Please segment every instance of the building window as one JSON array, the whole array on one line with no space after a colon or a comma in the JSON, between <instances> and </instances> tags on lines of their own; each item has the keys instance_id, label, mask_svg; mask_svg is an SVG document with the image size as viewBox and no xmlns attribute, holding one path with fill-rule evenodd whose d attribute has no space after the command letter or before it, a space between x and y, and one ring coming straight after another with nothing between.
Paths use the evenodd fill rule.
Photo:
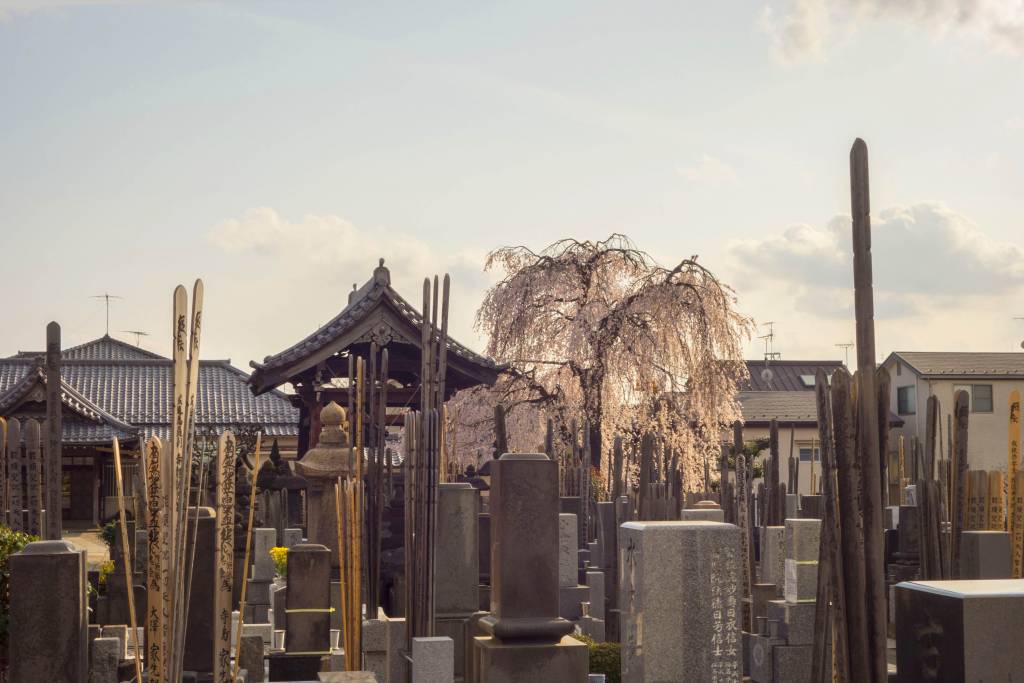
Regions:
<instances>
[{"instance_id":1,"label":"building window","mask_svg":"<svg viewBox=\"0 0 1024 683\"><path fill-rule=\"evenodd\" d=\"M799 446L799 458L800 462L811 462L812 456L815 462L820 462L820 454L818 446Z\"/></svg>"},{"instance_id":2,"label":"building window","mask_svg":"<svg viewBox=\"0 0 1024 683\"><path fill-rule=\"evenodd\" d=\"M971 385L953 385L954 396L956 391L962 390L968 392L970 411L973 413L989 413L993 412L993 388L991 384L975 384Z\"/></svg>"},{"instance_id":3,"label":"building window","mask_svg":"<svg viewBox=\"0 0 1024 683\"><path fill-rule=\"evenodd\" d=\"M815 375L807 374L801 374L800 377L802 384L807 387L815 387Z\"/></svg>"},{"instance_id":4,"label":"building window","mask_svg":"<svg viewBox=\"0 0 1024 683\"><path fill-rule=\"evenodd\" d=\"M916 414L916 386L904 386L897 389L897 410L899 415L912 415Z\"/></svg>"}]
</instances>

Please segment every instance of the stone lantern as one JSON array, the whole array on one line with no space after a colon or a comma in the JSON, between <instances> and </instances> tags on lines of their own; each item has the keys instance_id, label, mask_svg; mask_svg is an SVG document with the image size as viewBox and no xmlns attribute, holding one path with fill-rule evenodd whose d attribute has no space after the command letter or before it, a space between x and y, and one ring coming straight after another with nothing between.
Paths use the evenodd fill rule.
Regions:
<instances>
[{"instance_id":1,"label":"stone lantern","mask_svg":"<svg viewBox=\"0 0 1024 683\"><path fill-rule=\"evenodd\" d=\"M332 400L321 412L320 416L322 428L318 445L308 451L296 464L296 471L308 481L307 500L307 530L309 542L323 545L330 549L332 567L339 567L339 555L334 486L339 477L352 476L355 472L353 453L349 446L348 432L349 428L345 410Z\"/></svg>"}]
</instances>

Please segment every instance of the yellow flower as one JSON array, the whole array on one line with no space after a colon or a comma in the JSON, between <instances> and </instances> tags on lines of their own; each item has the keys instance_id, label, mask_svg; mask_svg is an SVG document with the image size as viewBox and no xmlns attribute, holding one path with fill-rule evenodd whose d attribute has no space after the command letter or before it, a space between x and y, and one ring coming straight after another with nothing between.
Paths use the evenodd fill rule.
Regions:
<instances>
[{"instance_id":1,"label":"yellow flower","mask_svg":"<svg viewBox=\"0 0 1024 683\"><path fill-rule=\"evenodd\" d=\"M100 564L98 581L100 585L105 585L108 575L113 572L115 566L113 560L108 560Z\"/></svg>"},{"instance_id":2,"label":"yellow flower","mask_svg":"<svg viewBox=\"0 0 1024 683\"><path fill-rule=\"evenodd\" d=\"M269 550L269 553L275 564L278 575L283 577L286 576L287 564L287 555L288 549L285 547L274 547Z\"/></svg>"}]
</instances>

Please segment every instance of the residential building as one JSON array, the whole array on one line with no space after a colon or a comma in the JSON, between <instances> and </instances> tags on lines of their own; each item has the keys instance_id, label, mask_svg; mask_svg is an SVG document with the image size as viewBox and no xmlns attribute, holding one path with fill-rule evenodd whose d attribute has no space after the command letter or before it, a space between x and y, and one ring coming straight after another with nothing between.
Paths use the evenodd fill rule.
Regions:
<instances>
[{"instance_id":1,"label":"residential building","mask_svg":"<svg viewBox=\"0 0 1024 683\"><path fill-rule=\"evenodd\" d=\"M892 352L883 363L891 378L891 407L904 421L903 427L892 430L892 434L924 439L926 434L927 404L928 397L937 396L940 406L940 438L943 448L938 457L945 457L948 445L947 422L952 413L954 392L960 389L967 391L970 397L968 460L969 468L1007 471L1008 452L1009 396L1012 390L1024 391L1024 353L974 352Z\"/></svg>"}]
</instances>

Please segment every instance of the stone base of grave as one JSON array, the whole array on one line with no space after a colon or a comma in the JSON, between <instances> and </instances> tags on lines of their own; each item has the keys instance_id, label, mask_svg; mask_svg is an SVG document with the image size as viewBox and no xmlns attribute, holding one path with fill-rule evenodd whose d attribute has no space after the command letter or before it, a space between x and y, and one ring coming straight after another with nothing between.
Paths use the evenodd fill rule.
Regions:
<instances>
[{"instance_id":1,"label":"stone base of grave","mask_svg":"<svg viewBox=\"0 0 1024 683\"><path fill-rule=\"evenodd\" d=\"M457 615L437 615L435 622L435 632L436 636L448 637L452 639L454 648L454 674L457 679L465 677L466 649L470 642L469 629L469 622L473 615L473 613Z\"/></svg>"},{"instance_id":2,"label":"stone base of grave","mask_svg":"<svg viewBox=\"0 0 1024 683\"><path fill-rule=\"evenodd\" d=\"M816 602L809 602L793 603L777 600L768 602L768 619L779 621L779 636L785 640L787 645L809 645L813 643Z\"/></svg>"},{"instance_id":3,"label":"stone base of grave","mask_svg":"<svg viewBox=\"0 0 1024 683\"><path fill-rule=\"evenodd\" d=\"M588 587L583 585L578 585L570 587L563 587L559 588L559 616L573 622L578 621L582 616L582 603L588 601L590 592Z\"/></svg>"},{"instance_id":4,"label":"stone base of grave","mask_svg":"<svg viewBox=\"0 0 1024 683\"><path fill-rule=\"evenodd\" d=\"M317 654L310 655L282 653L273 653L268 657L269 667L269 680L275 682L316 681L321 670L323 655Z\"/></svg>"},{"instance_id":5,"label":"stone base of grave","mask_svg":"<svg viewBox=\"0 0 1024 683\"><path fill-rule=\"evenodd\" d=\"M474 670L477 674L475 683L524 683L536 681L557 681L561 683L584 683L588 682L589 658L587 647L581 642L565 635L559 642L538 643L515 641L500 641L493 637L478 637L474 639Z\"/></svg>"},{"instance_id":6,"label":"stone base of grave","mask_svg":"<svg viewBox=\"0 0 1024 683\"><path fill-rule=\"evenodd\" d=\"M1007 579L1012 578L1010 533L1000 531L963 531L961 538L961 579L967 580L988 579Z\"/></svg>"},{"instance_id":7,"label":"stone base of grave","mask_svg":"<svg viewBox=\"0 0 1024 683\"><path fill-rule=\"evenodd\" d=\"M358 672L329 672L321 673L319 679L320 683L384 683L384 680L371 671L360 671Z\"/></svg>"},{"instance_id":8,"label":"stone base of grave","mask_svg":"<svg viewBox=\"0 0 1024 683\"><path fill-rule=\"evenodd\" d=\"M406 628L405 618L388 618L381 609L378 619L363 621L363 666L366 671L375 673L381 683L404 683L407 679L407 661L404 655Z\"/></svg>"}]
</instances>

